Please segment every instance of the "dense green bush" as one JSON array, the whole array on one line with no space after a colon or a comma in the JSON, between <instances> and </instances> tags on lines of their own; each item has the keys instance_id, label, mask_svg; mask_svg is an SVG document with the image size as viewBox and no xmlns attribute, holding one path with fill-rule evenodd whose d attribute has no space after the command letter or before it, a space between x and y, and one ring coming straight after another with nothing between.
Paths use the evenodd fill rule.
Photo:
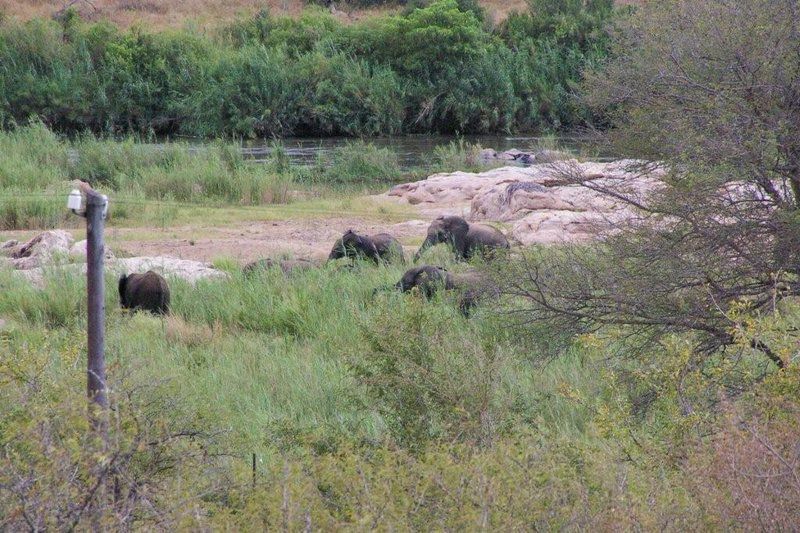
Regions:
<instances>
[{"instance_id":1,"label":"dense green bush","mask_svg":"<svg viewBox=\"0 0 800 533\"><path fill-rule=\"evenodd\" d=\"M200 136L373 135L409 132L496 132L573 125L585 119L585 112L570 99L572 85L580 80L582 68L604 57L608 46L604 26L613 17L610 2L545 2L546 10L534 1L532 14L514 15L496 31L488 30L474 1L438 0L410 5L402 14L386 15L347 25L320 8L310 8L297 19L270 16L266 11L231 24L210 35L184 30L148 32L139 27L123 32L105 23L84 23L70 10L59 22L39 20L22 23L7 18L0 21L0 127L26 123L33 116L59 131L132 132L146 135L179 133Z\"/></svg>"}]
</instances>

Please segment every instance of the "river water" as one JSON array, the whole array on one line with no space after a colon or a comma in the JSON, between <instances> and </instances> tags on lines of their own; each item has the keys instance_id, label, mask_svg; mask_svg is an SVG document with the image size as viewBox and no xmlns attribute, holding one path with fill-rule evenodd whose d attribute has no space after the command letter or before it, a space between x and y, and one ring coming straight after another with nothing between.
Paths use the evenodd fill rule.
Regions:
<instances>
[{"instance_id":1,"label":"river water","mask_svg":"<svg viewBox=\"0 0 800 533\"><path fill-rule=\"evenodd\" d=\"M565 149L569 151L590 155L593 160L605 160L610 158L594 149L592 143L586 139L573 136L542 137L538 136L493 136L483 135L461 137L465 143L478 144L484 148L492 148L499 152L514 148L524 151L534 151L538 148ZM431 165L435 148L457 142L460 138L444 135L410 135L399 137L381 137L368 139L368 142L380 148L388 148L397 153L400 166L404 169L417 168L425 168ZM285 138L280 141L292 162L301 165L312 165L320 162L324 165L329 164L336 150L355 141L351 138L327 137L329 138ZM272 150L272 142L260 140L246 142L243 151L247 158L255 162L266 161Z\"/></svg>"}]
</instances>

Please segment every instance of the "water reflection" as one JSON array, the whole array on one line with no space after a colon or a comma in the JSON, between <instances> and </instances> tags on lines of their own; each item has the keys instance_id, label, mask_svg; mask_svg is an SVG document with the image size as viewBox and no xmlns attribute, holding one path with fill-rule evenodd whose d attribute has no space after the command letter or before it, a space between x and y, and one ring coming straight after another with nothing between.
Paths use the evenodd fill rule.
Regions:
<instances>
[{"instance_id":1,"label":"water reflection","mask_svg":"<svg viewBox=\"0 0 800 533\"><path fill-rule=\"evenodd\" d=\"M585 138L565 136L553 137L529 136L485 136L462 136L463 141L472 144L478 144L485 148L492 148L499 152L515 148L524 151L534 151L543 147L552 148L561 148L578 153L588 154L595 160L607 160L611 158L597 150L591 141ZM399 137L384 137L372 138L366 141L380 148L388 148L397 153L400 166L404 169L415 168L425 168L431 165L435 148L459 141L456 136L434 135L410 135ZM330 138L286 138L279 141L283 146L292 163L303 165L321 164L327 166L331 161L336 150L355 141L351 138L328 137ZM264 140L247 141L243 148L244 155L253 162L262 162L268 159L272 150L272 143Z\"/></svg>"}]
</instances>

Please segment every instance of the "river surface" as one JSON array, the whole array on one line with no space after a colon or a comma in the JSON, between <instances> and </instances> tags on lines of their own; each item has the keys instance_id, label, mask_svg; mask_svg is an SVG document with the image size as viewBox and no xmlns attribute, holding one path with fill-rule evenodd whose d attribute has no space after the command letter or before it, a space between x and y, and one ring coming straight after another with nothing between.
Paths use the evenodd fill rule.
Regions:
<instances>
[{"instance_id":1,"label":"river surface","mask_svg":"<svg viewBox=\"0 0 800 533\"><path fill-rule=\"evenodd\" d=\"M461 136L465 143L478 144L484 148L492 148L499 152L514 148L524 151L534 151L538 148L563 149L589 156L594 160L606 160L611 158L597 150L589 140L572 136L482 136ZM404 169L425 168L431 165L436 147L458 142L459 138L453 136L437 135L410 135L398 137L387 137L369 138L368 142L380 148L388 148L397 153L400 166ZM292 162L300 165L329 164L336 150L356 141L351 138L327 137L329 138L285 138L280 141ZM272 142L260 140L246 142L243 149L245 156L252 161L267 161L272 150Z\"/></svg>"}]
</instances>

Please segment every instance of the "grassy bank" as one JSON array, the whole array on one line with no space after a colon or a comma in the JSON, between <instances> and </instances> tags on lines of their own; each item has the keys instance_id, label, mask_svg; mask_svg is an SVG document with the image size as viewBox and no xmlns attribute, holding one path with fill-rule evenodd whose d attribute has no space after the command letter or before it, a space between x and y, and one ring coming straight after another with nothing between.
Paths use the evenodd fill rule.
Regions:
<instances>
[{"instance_id":1,"label":"grassy bank","mask_svg":"<svg viewBox=\"0 0 800 533\"><path fill-rule=\"evenodd\" d=\"M432 172L485 168L475 156L480 147L461 142L435 149L429 168L401 170L396 152L357 140L336 151L329 165L321 163L308 167L291 164L280 143L275 143L267 162L254 163L243 157L240 143L219 141L198 146L183 142L146 143L131 137L115 140L83 135L70 140L56 134L40 123L0 133L0 229L44 229L74 225L78 222L63 207L72 180L86 180L113 199L109 222L111 226L166 226L260 219L299 218L346 212L395 219L408 215L398 206L379 205L364 199L357 208L347 203L354 197L381 192L399 181L420 179Z\"/></svg>"},{"instance_id":2,"label":"grassy bank","mask_svg":"<svg viewBox=\"0 0 800 533\"><path fill-rule=\"evenodd\" d=\"M115 513L102 518L115 525L127 508L137 525L162 527L319 528L390 527L420 529L618 528L667 529L730 527L745 514L731 494L746 476L723 461L731 453L756 473L780 465L777 457L790 452L796 421L797 375L794 369L770 377L722 411L701 409L690 418L680 416L674 394L685 343L680 339L656 352L653 367L611 364L605 355L614 348L614 333L582 339L571 352L548 366L537 365L541 350L503 325L505 318L485 308L470 320L462 317L448 297L429 302L389 292L372 295L372 288L396 281L403 268L362 266L351 271L330 267L287 278L273 270L250 280L233 271L229 280L199 282L196 287L172 279L174 315L165 320L144 315L128 316L117 309L114 280L107 280L108 358L114 413L113 461L121 487ZM41 292L8 273L0 273L0 316L5 321L0 336L4 356L0 362L0 438L5 449L0 470L0 524L14 525L24 516L42 526L64 519L66 494L81 499L94 478L88 469L98 444L86 439L83 392L85 315L82 279L52 273ZM690 373L690 393L703 397L726 389L718 377L739 375L720 368L717 376ZM780 332L798 322L798 309L791 306L773 327L772 339L780 346ZM790 488L790 478L778 476L762 497ZM778 454L772 458L743 428L750 428ZM251 473L252 453L257 459L255 485ZM744 359L737 371L758 368ZM75 515L78 524L86 524L86 515Z\"/></svg>"},{"instance_id":3,"label":"grassy bank","mask_svg":"<svg viewBox=\"0 0 800 533\"><path fill-rule=\"evenodd\" d=\"M438 0L422 7L345 24L323 10L310 9L297 19L265 13L233 22L215 31L173 30L151 33L138 26L125 32L105 23L84 23L70 10L58 22L37 19L22 23L9 16L0 18L0 128L25 123L34 116L59 131L132 132L143 134L182 134L213 137L224 136L348 135L363 136L409 132L465 133L523 131L580 124L590 116L570 95L584 68L605 58L607 38L602 29L612 17L611 0L576 6L534 5L531 14L517 14L493 28L476 12L452 0Z\"/></svg>"}]
</instances>

